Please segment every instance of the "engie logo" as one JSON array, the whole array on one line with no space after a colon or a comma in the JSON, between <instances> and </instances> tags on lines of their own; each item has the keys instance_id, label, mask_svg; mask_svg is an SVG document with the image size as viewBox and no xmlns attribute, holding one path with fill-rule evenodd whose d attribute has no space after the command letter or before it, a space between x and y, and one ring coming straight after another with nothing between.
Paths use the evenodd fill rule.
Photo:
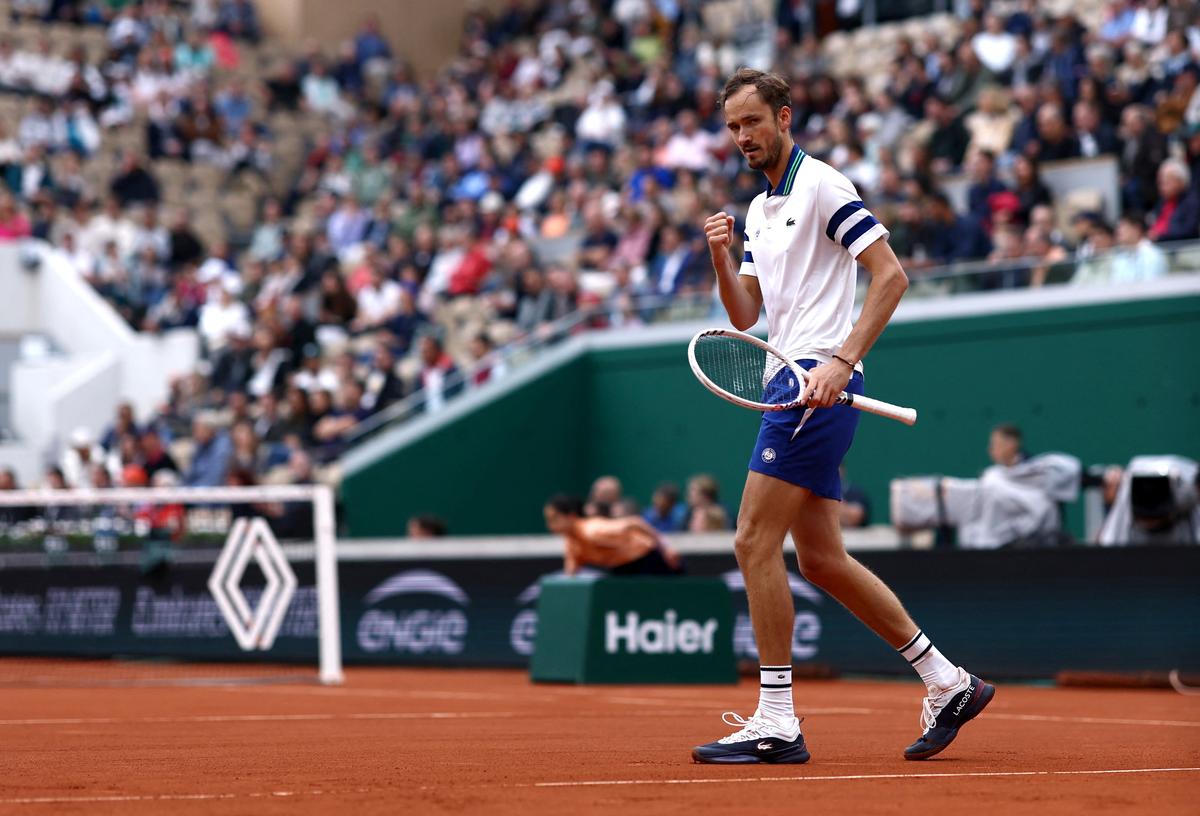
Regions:
<instances>
[{"instance_id":1,"label":"engie logo","mask_svg":"<svg viewBox=\"0 0 1200 816\"><path fill-rule=\"evenodd\" d=\"M795 615L792 644L792 654L795 660L810 660L816 656L821 629L820 618L815 611L798 610ZM758 652L748 611L738 610L734 632L734 653L736 658L758 659ZM794 597L818 606L823 598L821 592L805 581L798 575L789 571L787 575L790 590ZM745 601L745 582L739 570L732 570L721 575L730 591L740 594L742 605Z\"/></svg>"},{"instance_id":2,"label":"engie logo","mask_svg":"<svg viewBox=\"0 0 1200 816\"><path fill-rule=\"evenodd\" d=\"M524 656L533 655L536 639L538 619L537 608L523 608L515 615L510 628L510 646L516 654ZM517 607L525 607L536 602L540 595L540 583L544 578L565 576L562 570L541 576L527 587L516 598ZM604 575L600 571L585 567L577 570L576 577L581 580L593 580Z\"/></svg>"},{"instance_id":3,"label":"engie logo","mask_svg":"<svg viewBox=\"0 0 1200 816\"><path fill-rule=\"evenodd\" d=\"M452 579L430 570L414 569L393 575L370 591L364 598L365 604L374 607L387 603L390 608L371 608L362 615L357 624L357 644L367 653L390 652L412 654L457 654L463 651L468 628L468 619L461 607L469 606L469 597ZM401 602L394 599L413 595L434 596L458 605L447 608L426 608L428 601L419 606L414 600L406 597Z\"/></svg>"},{"instance_id":4,"label":"engie logo","mask_svg":"<svg viewBox=\"0 0 1200 816\"><path fill-rule=\"evenodd\" d=\"M691 619L679 620L675 610L667 609L662 619L650 619L642 620L636 611L626 612L623 617L615 611L608 611L605 616L605 651L610 654L621 652L632 654L712 653L714 638L719 622L713 617L702 623Z\"/></svg>"}]
</instances>

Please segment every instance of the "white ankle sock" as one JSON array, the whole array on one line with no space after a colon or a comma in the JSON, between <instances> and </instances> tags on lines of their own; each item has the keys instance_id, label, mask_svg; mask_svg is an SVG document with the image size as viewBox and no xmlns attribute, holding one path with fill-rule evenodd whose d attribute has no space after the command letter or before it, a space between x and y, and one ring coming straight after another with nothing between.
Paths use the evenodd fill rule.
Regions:
<instances>
[{"instance_id":1,"label":"white ankle sock","mask_svg":"<svg viewBox=\"0 0 1200 816\"><path fill-rule=\"evenodd\" d=\"M906 645L897 651L912 665L926 685L931 694L952 688L959 683L959 669L942 655L922 631L918 631Z\"/></svg>"},{"instance_id":2,"label":"white ankle sock","mask_svg":"<svg viewBox=\"0 0 1200 816\"><path fill-rule=\"evenodd\" d=\"M760 692L758 710L761 715L778 722L789 723L794 717L792 690L792 666L760 666Z\"/></svg>"}]
</instances>

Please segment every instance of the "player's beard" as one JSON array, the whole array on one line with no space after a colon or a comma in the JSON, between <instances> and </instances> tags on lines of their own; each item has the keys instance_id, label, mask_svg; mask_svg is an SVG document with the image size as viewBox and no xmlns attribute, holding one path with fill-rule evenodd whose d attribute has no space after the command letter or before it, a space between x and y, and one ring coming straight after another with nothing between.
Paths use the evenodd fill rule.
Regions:
<instances>
[{"instance_id":1,"label":"player's beard","mask_svg":"<svg viewBox=\"0 0 1200 816\"><path fill-rule=\"evenodd\" d=\"M757 156L753 157L747 157L748 165L751 169L758 171L764 171L775 166L781 156L783 144L782 133L777 132L772 145L767 149L761 150Z\"/></svg>"}]
</instances>

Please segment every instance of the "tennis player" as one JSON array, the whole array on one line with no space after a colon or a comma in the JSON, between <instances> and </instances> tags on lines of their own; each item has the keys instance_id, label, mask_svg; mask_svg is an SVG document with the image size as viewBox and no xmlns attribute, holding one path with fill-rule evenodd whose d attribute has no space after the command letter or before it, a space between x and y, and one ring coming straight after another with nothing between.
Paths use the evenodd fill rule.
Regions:
<instances>
[{"instance_id":1,"label":"tennis player","mask_svg":"<svg viewBox=\"0 0 1200 816\"><path fill-rule=\"evenodd\" d=\"M929 689L922 711L923 734L903 751L906 759L926 759L946 749L964 724L979 714L993 697L995 688L948 661L911 619L893 592L877 577L845 552L839 525L840 478L838 470L855 433L858 411L834 403L839 393L863 394L863 359L886 326L909 282L886 239L888 232L864 206L853 185L842 174L792 143L789 85L779 76L743 68L729 79L720 99L729 133L751 168L765 173L770 186L750 203L744 233L744 255L739 268L730 255L735 219L722 211L706 219L705 228L721 299L736 329L752 328L765 306L770 342L811 373L804 394L808 409L765 414L751 459L737 523L735 551L745 581L751 617L760 656L759 707L749 719L726 713L725 722L739 729L731 735L693 749L694 761L714 763L803 763L810 758L793 709L791 651L794 611L781 549L790 530L804 578L828 592L909 661ZM872 274L860 318L852 324L857 262ZM772 380L766 390L786 386ZM790 376L785 367L776 379Z\"/></svg>"},{"instance_id":2,"label":"tennis player","mask_svg":"<svg viewBox=\"0 0 1200 816\"><path fill-rule=\"evenodd\" d=\"M551 499L543 508L546 525L551 532L565 536L564 573L573 576L583 565L606 569L611 575L677 575L682 573L682 559L649 523L639 516L615 518L601 517L583 518L583 501L577 497L561 495Z\"/></svg>"}]
</instances>

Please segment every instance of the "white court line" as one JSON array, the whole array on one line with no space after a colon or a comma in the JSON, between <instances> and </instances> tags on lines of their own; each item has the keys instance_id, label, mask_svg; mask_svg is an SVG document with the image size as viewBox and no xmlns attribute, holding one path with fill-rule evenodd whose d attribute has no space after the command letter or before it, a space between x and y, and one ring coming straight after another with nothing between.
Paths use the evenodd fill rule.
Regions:
<instances>
[{"instance_id":1,"label":"white court line","mask_svg":"<svg viewBox=\"0 0 1200 816\"><path fill-rule=\"evenodd\" d=\"M904 773L770 777L667 779L660 780L646 779L546 782L534 783L532 787L541 788L595 787L610 786L713 784L738 784L768 782L857 781L887 779L927 778L1018 777L1072 775L1095 775L1200 772L1200 767L1184 767L1180 768L1148 768L1063 771L962 772L958 773Z\"/></svg>"},{"instance_id":2,"label":"white court line","mask_svg":"<svg viewBox=\"0 0 1200 816\"><path fill-rule=\"evenodd\" d=\"M0 720L0 726L81 725L98 725L128 723L153 724L210 723L313 721L393 719L454 719L505 718L518 716L516 712L385 712L381 713L321 714L211 715L172 717L100 718L41 718Z\"/></svg>"},{"instance_id":3,"label":"white court line","mask_svg":"<svg viewBox=\"0 0 1200 816\"><path fill-rule=\"evenodd\" d=\"M512 700L514 695L495 693L468 692L399 690L335 687L315 687L311 688L283 686L272 687L248 685L249 686L223 686L216 690L233 693L255 692L260 693L339 697L359 696L391 698L418 698L464 700ZM519 698L533 702L542 702L548 699L558 699L549 695L545 697L529 698Z\"/></svg>"},{"instance_id":4,"label":"white court line","mask_svg":"<svg viewBox=\"0 0 1200 816\"><path fill-rule=\"evenodd\" d=\"M57 804L88 804L134 802L206 801L245 798L284 798L298 796L319 796L330 792L318 790L309 791L287 791L253 792L244 794L228 793L186 794L103 795L87 796L56 796L0 798L0 804L10 805ZM350 792L365 793L368 789L358 789Z\"/></svg>"},{"instance_id":5,"label":"white court line","mask_svg":"<svg viewBox=\"0 0 1200 816\"><path fill-rule=\"evenodd\" d=\"M1002 712L989 712L982 716L990 719L1003 719L1027 721L1114 725L1133 725L1183 727L1200 727L1200 721L1189 721L1167 720L1115 718L1083 717L1048 715L1018 714Z\"/></svg>"},{"instance_id":6,"label":"white court line","mask_svg":"<svg viewBox=\"0 0 1200 816\"><path fill-rule=\"evenodd\" d=\"M1037 722L1052 722L1081 724L1189 727L1200 728L1200 721L1191 721L1152 719L1110 718L1079 716L1043 715L994 712L989 710L984 716L988 719L1004 719ZM885 715L908 714L897 709L837 707L826 708L808 707L800 706L796 715L859 715L880 714ZM608 702L635 705L662 705L666 703L675 708L708 708L708 704L674 702L638 697L609 696L601 698Z\"/></svg>"}]
</instances>

